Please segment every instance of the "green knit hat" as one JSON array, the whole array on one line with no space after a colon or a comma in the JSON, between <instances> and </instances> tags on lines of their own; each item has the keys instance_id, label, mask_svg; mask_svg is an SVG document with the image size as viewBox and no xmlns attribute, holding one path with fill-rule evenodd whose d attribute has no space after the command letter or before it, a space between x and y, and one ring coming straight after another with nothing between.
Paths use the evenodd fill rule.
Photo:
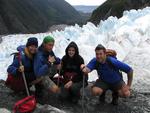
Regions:
<instances>
[{"instance_id":1,"label":"green knit hat","mask_svg":"<svg viewBox=\"0 0 150 113\"><path fill-rule=\"evenodd\" d=\"M54 38L51 36L46 36L43 41L43 43L55 42Z\"/></svg>"}]
</instances>

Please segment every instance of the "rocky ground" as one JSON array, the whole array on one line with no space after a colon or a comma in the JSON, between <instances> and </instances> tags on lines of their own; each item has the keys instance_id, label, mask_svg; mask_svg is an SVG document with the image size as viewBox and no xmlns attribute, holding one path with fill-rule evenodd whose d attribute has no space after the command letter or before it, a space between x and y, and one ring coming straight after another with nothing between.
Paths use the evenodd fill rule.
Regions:
<instances>
[{"instance_id":1,"label":"rocky ground","mask_svg":"<svg viewBox=\"0 0 150 113\"><path fill-rule=\"evenodd\" d=\"M44 94L44 98L40 100L40 103L42 104L37 104L37 107L33 113L150 113L150 93L138 93L134 91L132 91L132 94L130 98L120 98L119 101L119 105L117 106L110 104L111 100L110 96L111 92L109 91L108 90L105 102L106 101L105 103L99 103L98 101L98 97L92 97L89 90L89 88L88 86L85 90L85 97L84 110L83 112L81 100L77 103L79 104L75 104L68 102L60 102L57 98L56 99L57 95L51 95L46 92ZM5 86L4 83L4 81L1 81L0 84L0 113L10 113L10 111L12 111L13 106L16 101L22 99L25 95L20 94L16 94Z\"/></svg>"}]
</instances>

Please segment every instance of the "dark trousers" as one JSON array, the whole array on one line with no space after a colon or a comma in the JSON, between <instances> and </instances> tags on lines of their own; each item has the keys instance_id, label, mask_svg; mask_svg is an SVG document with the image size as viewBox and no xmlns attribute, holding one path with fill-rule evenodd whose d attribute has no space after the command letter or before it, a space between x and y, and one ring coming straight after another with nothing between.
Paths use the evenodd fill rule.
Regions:
<instances>
[{"instance_id":1,"label":"dark trousers","mask_svg":"<svg viewBox=\"0 0 150 113\"><path fill-rule=\"evenodd\" d=\"M82 82L76 82L78 83L73 83L73 85L68 89L64 88L64 86L65 85L61 86L61 90L60 97L63 99L71 100L69 99L75 98L79 99L80 97L80 90L82 87Z\"/></svg>"}]
</instances>

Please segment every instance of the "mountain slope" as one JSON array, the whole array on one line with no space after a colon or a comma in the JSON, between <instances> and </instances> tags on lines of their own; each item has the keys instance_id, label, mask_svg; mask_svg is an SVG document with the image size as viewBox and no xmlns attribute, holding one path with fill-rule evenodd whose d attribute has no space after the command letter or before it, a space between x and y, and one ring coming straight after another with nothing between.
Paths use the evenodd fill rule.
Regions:
<instances>
[{"instance_id":1,"label":"mountain slope","mask_svg":"<svg viewBox=\"0 0 150 113\"><path fill-rule=\"evenodd\" d=\"M95 10L98 6L88 6L80 5L76 5L74 6L73 6L76 10L84 13L92 13L94 9Z\"/></svg>"},{"instance_id":2,"label":"mountain slope","mask_svg":"<svg viewBox=\"0 0 150 113\"><path fill-rule=\"evenodd\" d=\"M13 33L28 33L45 32L49 27L50 26L56 24L69 24L80 21L81 19L80 14L70 5L65 1L63 0L0 0L0 34Z\"/></svg>"},{"instance_id":3,"label":"mountain slope","mask_svg":"<svg viewBox=\"0 0 150 113\"><path fill-rule=\"evenodd\" d=\"M101 21L99 20L104 20L108 18L110 16L115 16L119 18L123 15L123 11L126 10L135 9L139 9L143 8L147 6L150 6L150 0L108 0L105 2L95 10L94 10L90 19L88 20L95 24L97 24Z\"/></svg>"}]
</instances>

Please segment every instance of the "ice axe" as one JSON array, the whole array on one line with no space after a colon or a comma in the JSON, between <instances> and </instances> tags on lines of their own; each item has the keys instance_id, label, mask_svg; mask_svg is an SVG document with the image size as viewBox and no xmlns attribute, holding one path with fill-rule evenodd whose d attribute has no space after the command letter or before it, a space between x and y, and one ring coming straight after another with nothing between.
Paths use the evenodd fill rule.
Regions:
<instances>
[{"instance_id":1,"label":"ice axe","mask_svg":"<svg viewBox=\"0 0 150 113\"><path fill-rule=\"evenodd\" d=\"M36 100L34 95L30 96L29 90L27 84L25 74L26 73L22 72L22 75L25 87L27 95L28 96L20 100L15 103L13 111L15 112L13 113L28 113L33 111L36 107ZM21 55L22 55L20 51L19 54L18 58L20 66L23 66L21 59Z\"/></svg>"}]
</instances>

